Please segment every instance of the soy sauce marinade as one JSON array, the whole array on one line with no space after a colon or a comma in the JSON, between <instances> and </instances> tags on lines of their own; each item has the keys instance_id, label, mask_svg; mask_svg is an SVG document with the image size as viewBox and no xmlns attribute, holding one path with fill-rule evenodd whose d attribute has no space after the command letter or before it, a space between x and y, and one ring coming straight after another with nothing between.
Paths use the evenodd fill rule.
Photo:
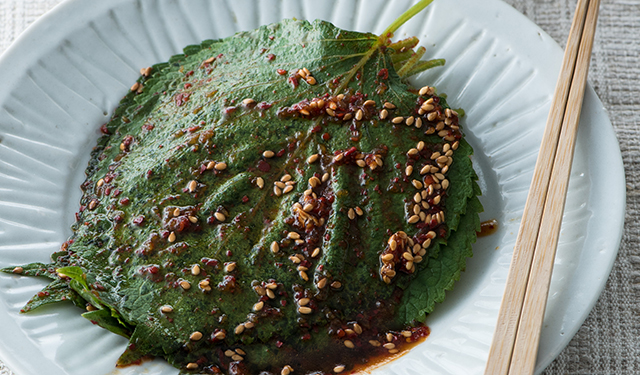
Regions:
<instances>
[{"instance_id":1,"label":"soy sauce marinade","mask_svg":"<svg viewBox=\"0 0 640 375\"><path fill-rule=\"evenodd\" d=\"M53 257L53 264L33 264L4 271L50 277L54 281L25 307L24 312L50 302L69 300L89 310L82 315L103 327L131 339L117 365L137 364L149 356L161 356L186 373L340 373L382 355L393 355L430 333L421 323L459 276L479 228L479 193L469 156L472 150L464 140L455 110L431 86L413 90L403 79L441 62L419 62L425 48L415 49L417 38L392 43L387 32L384 37L341 30L326 22L286 21L192 47L165 63L141 70L141 77L123 99L92 154L73 235Z\"/></svg>"}]
</instances>

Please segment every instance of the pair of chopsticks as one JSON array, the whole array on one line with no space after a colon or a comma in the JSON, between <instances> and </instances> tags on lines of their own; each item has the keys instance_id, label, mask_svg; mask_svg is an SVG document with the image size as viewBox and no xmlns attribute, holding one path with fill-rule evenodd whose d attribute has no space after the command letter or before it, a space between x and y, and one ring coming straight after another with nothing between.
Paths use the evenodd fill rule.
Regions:
<instances>
[{"instance_id":1,"label":"pair of chopsticks","mask_svg":"<svg viewBox=\"0 0 640 375\"><path fill-rule=\"evenodd\" d=\"M516 242L502 302L486 368L485 375L519 375L532 374L535 366L541 330L561 224L578 126L588 71L598 14L600 0L579 0L566 47L563 63L549 114Z\"/></svg>"}]
</instances>

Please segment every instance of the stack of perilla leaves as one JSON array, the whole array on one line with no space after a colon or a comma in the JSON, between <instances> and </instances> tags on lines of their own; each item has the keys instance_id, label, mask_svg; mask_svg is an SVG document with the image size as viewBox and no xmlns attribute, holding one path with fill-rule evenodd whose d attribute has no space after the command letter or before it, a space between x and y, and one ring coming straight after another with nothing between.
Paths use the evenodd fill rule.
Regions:
<instances>
[{"instance_id":1,"label":"stack of perilla leaves","mask_svg":"<svg viewBox=\"0 0 640 375\"><path fill-rule=\"evenodd\" d=\"M459 129L458 115L433 88L413 89L405 79L443 61L420 61L424 48L415 49L417 38L391 43L389 30L383 36L342 30L324 21L288 20L186 48L167 62L145 69L103 130L86 172L80 211L71 236L49 264L35 263L2 271L52 278L52 282L25 306L25 313L47 303L69 300L88 310L82 316L132 341L117 364L132 365L149 356L161 356L186 373L282 373L339 372L367 362L367 358L396 351L429 332L420 324L458 279L479 229L479 191L469 155L473 152Z\"/></svg>"}]
</instances>

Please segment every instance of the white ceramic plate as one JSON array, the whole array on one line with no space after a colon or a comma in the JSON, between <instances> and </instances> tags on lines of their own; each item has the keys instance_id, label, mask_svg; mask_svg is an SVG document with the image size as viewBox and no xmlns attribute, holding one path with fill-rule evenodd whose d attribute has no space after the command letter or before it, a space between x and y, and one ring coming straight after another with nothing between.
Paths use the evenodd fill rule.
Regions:
<instances>
[{"instance_id":1,"label":"white ceramic plate","mask_svg":"<svg viewBox=\"0 0 640 375\"><path fill-rule=\"evenodd\" d=\"M290 17L330 20L341 28L379 32L414 2L407 0L336 0L332 1L264 0L86 0L70 0L54 9L25 32L0 61L0 267L32 261L45 261L69 235L80 195L79 187L90 150L98 136L98 129L138 75L139 68L164 60L185 46ZM433 332L428 340L403 357L375 371L375 374L482 374L487 356L516 235L563 51L549 36L519 13L498 0L438 0L427 10L399 29L398 37L417 35L428 50L426 57L446 57L447 65L416 77L416 84L432 84L448 94L451 105L466 109L466 133L476 152L475 161L484 193L485 219L497 219L501 226L496 234L479 240L460 282L427 321ZM573 336L593 306L608 277L621 237L625 199L624 176L619 148L604 108L591 89L587 90L564 220L538 358L538 373L552 361ZM0 356L18 375L107 374L177 374L175 370L161 360L122 370L114 370L114 364L127 341L90 324L71 306L55 306L27 316L17 314L26 301L46 284L40 280L0 274Z\"/></svg>"}]
</instances>

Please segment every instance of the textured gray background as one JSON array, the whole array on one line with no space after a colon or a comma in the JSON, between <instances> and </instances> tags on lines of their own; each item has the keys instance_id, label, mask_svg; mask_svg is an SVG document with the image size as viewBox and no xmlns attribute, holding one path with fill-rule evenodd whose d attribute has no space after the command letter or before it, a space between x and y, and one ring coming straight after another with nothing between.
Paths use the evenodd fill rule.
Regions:
<instances>
[{"instance_id":1,"label":"textured gray background","mask_svg":"<svg viewBox=\"0 0 640 375\"><path fill-rule=\"evenodd\" d=\"M618 258L602 295L588 318L568 346L546 371L544 375L567 374L640 374L640 339L638 310L640 298L640 220L640 132L638 127L640 113L640 0L602 0L599 23L594 46L590 77L590 81L608 111L619 140L625 167L627 183L627 209L625 230ZM539 25L563 47L568 35L576 0L505 0ZM40 16L59 2L59 0L0 0L0 53L5 50L18 35ZM11 371L0 362L0 375L12 375Z\"/></svg>"}]
</instances>

